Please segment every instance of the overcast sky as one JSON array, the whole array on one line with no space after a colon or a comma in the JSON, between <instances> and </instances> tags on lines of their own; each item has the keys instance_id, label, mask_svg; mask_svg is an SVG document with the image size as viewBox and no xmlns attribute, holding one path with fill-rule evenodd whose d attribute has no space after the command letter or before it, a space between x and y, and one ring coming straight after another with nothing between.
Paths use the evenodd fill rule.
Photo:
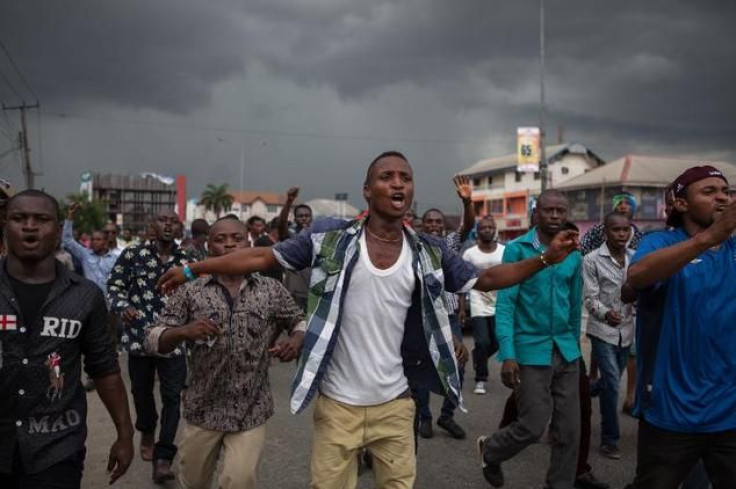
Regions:
<instances>
[{"instance_id":1,"label":"overcast sky","mask_svg":"<svg viewBox=\"0 0 736 489\"><path fill-rule=\"evenodd\" d=\"M362 0L181 0L69 1L4 0L0 6L0 37L43 106L40 129L35 112L29 115L33 163L44 171L36 184L60 196L78 189L80 173L89 170L124 173L148 171L187 175L190 198L197 195L210 182L239 187L241 149L244 156L245 188L284 191L293 184L303 187L303 198L332 197L335 192L349 192L352 204L362 207L361 186L366 165L379 153L390 148L404 151L415 170L420 211L434 205L449 211L460 211L451 186L451 175L481 159L514 152L516 127L538 123L539 79L539 0ZM546 1L548 136L556 141L559 124L564 127L565 140L581 142L608 161L631 152L736 161L736 1L622 0ZM0 101L11 104L33 99L0 50ZM0 155L12 145L3 132L18 126L18 112L5 112L0 120ZM0 175L21 183L18 159L12 155L0 158Z\"/></svg>"}]
</instances>

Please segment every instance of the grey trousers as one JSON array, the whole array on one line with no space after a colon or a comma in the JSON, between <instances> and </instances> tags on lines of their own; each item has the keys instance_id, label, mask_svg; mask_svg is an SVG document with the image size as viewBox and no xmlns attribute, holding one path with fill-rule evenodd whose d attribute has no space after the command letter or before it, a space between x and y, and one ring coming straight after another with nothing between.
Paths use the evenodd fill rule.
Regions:
<instances>
[{"instance_id":1,"label":"grey trousers","mask_svg":"<svg viewBox=\"0 0 736 489\"><path fill-rule=\"evenodd\" d=\"M515 393L519 414L518 420L496 432L486 440L483 449L484 460L490 464L498 464L513 457L525 448L539 440L551 418L551 458L546 479L546 486L550 489L573 489L576 473L580 428L579 385L579 361L566 362L555 347L553 354L552 365L548 367L520 365L520 383Z\"/></svg>"}]
</instances>

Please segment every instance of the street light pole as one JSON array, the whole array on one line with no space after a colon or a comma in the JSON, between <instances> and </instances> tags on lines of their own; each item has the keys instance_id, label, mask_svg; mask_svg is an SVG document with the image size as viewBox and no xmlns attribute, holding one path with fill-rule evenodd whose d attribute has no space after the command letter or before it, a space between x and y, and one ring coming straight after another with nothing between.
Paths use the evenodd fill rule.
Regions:
<instances>
[{"instance_id":1,"label":"street light pole","mask_svg":"<svg viewBox=\"0 0 736 489\"><path fill-rule=\"evenodd\" d=\"M548 185L548 163L546 157L546 136L544 124L545 108L545 23L544 0L540 0L540 106L539 110L540 128L540 169L541 187L542 191L546 190Z\"/></svg>"}]
</instances>

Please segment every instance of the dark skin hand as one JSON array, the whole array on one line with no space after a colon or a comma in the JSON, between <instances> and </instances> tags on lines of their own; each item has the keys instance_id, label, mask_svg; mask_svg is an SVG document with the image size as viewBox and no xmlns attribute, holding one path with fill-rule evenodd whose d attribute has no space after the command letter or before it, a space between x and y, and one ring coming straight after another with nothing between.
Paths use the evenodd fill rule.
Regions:
<instances>
[{"instance_id":1,"label":"dark skin hand","mask_svg":"<svg viewBox=\"0 0 736 489\"><path fill-rule=\"evenodd\" d=\"M538 256L521 261L512 263L505 263L483 270L473 288L482 291L497 290L513 286L525 280L546 266ZM571 253L576 250L579 244L578 237L578 232L571 230L559 231L552 239L549 247L543 255L549 265L561 263Z\"/></svg>"},{"instance_id":2,"label":"dark skin hand","mask_svg":"<svg viewBox=\"0 0 736 489\"><path fill-rule=\"evenodd\" d=\"M110 476L109 484L112 484L124 474L131 464L134 456L133 439L133 428L130 416L126 391L121 375L117 372L93 380L96 390L114 422L118 435L109 452L107 470Z\"/></svg>"},{"instance_id":3,"label":"dark skin hand","mask_svg":"<svg viewBox=\"0 0 736 489\"><path fill-rule=\"evenodd\" d=\"M468 350L462 342L462 341L457 338L453 335L453 345L456 358L459 365L463 365L466 364L469 358L469 354Z\"/></svg>"},{"instance_id":4,"label":"dark skin hand","mask_svg":"<svg viewBox=\"0 0 736 489\"><path fill-rule=\"evenodd\" d=\"M622 322L622 318L621 314L615 311L613 311L609 310L606 314L605 316L605 320L607 324L614 327L618 326Z\"/></svg>"},{"instance_id":5,"label":"dark skin hand","mask_svg":"<svg viewBox=\"0 0 736 489\"><path fill-rule=\"evenodd\" d=\"M211 321L207 319L199 319L180 327L167 329L161 335L159 339L159 353L165 354L172 352L182 341L189 341L206 340L220 335L221 331L219 327Z\"/></svg>"},{"instance_id":6,"label":"dark skin hand","mask_svg":"<svg viewBox=\"0 0 736 489\"><path fill-rule=\"evenodd\" d=\"M139 311L130 305L129 307L124 310L121 316L123 321L128 322L128 323L134 321L139 315Z\"/></svg>"},{"instance_id":7,"label":"dark skin hand","mask_svg":"<svg viewBox=\"0 0 736 489\"><path fill-rule=\"evenodd\" d=\"M517 361L512 359L508 359L503 361L501 372L502 383L507 387L511 389L515 389L521 384L520 377L520 369Z\"/></svg>"},{"instance_id":8,"label":"dark skin hand","mask_svg":"<svg viewBox=\"0 0 736 489\"><path fill-rule=\"evenodd\" d=\"M288 362L297 358L302 346L304 338L304 331L296 331L291 334L287 340L280 341L273 347L268 350L269 353L283 362Z\"/></svg>"}]
</instances>

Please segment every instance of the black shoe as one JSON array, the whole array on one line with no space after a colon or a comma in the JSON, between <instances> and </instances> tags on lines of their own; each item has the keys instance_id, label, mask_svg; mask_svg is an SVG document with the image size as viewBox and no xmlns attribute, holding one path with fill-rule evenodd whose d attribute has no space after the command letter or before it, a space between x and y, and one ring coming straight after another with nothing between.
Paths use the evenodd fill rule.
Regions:
<instances>
[{"instance_id":1,"label":"black shoe","mask_svg":"<svg viewBox=\"0 0 736 489\"><path fill-rule=\"evenodd\" d=\"M422 419L419 423L419 436L426 439L432 438L433 436L432 419Z\"/></svg>"},{"instance_id":2,"label":"black shoe","mask_svg":"<svg viewBox=\"0 0 736 489\"><path fill-rule=\"evenodd\" d=\"M590 471L577 477L574 486L579 489L609 489L609 485L597 479Z\"/></svg>"},{"instance_id":3,"label":"black shoe","mask_svg":"<svg viewBox=\"0 0 736 489\"><path fill-rule=\"evenodd\" d=\"M483 453L483 446L486 439L486 436L482 436L477 439L477 447L481 460L481 465L484 478L488 482L495 487L502 487L504 484L504 476L500 464L490 464L486 462Z\"/></svg>"},{"instance_id":4,"label":"black shoe","mask_svg":"<svg viewBox=\"0 0 736 489\"><path fill-rule=\"evenodd\" d=\"M447 431L453 438L460 439L465 439L466 435L465 431L455 422L453 418L449 417L440 417L437 421L437 425Z\"/></svg>"},{"instance_id":5,"label":"black shoe","mask_svg":"<svg viewBox=\"0 0 736 489\"><path fill-rule=\"evenodd\" d=\"M171 470L171 462L163 459L158 459L153 464L153 471L152 478L155 484L162 484L169 480L173 480L175 477L174 473Z\"/></svg>"}]
</instances>

